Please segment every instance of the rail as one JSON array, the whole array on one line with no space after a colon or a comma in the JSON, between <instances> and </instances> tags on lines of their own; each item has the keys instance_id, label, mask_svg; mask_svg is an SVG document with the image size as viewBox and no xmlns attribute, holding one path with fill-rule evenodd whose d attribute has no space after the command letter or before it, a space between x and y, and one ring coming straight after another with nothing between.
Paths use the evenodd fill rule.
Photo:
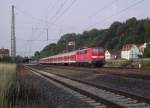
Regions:
<instances>
[{"instance_id":1,"label":"rail","mask_svg":"<svg viewBox=\"0 0 150 108\"><path fill-rule=\"evenodd\" d=\"M141 97L136 97L130 94L130 98L129 95L128 93L128 95L124 93L108 89L109 88L104 88L96 86L97 85L90 84L86 82L81 81L62 76L54 74L53 74L43 71L31 68L32 67L25 67L44 76L62 84L70 88L75 90L76 91L80 92L80 93L92 98L105 104L108 106L110 106L116 108L131 108L129 107L136 108L150 108L149 101L149 100L146 101L142 96L142 100L141 101ZM143 102L143 100L145 101L147 102Z\"/></svg>"}]
</instances>

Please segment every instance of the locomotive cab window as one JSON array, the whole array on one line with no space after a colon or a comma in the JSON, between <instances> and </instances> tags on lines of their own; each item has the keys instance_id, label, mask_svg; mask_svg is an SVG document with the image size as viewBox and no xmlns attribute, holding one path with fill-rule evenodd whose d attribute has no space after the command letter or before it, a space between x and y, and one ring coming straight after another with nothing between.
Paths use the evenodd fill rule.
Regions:
<instances>
[{"instance_id":1,"label":"locomotive cab window","mask_svg":"<svg viewBox=\"0 0 150 108\"><path fill-rule=\"evenodd\" d=\"M79 54L87 54L87 50L83 50L79 52L81 53Z\"/></svg>"},{"instance_id":2,"label":"locomotive cab window","mask_svg":"<svg viewBox=\"0 0 150 108\"><path fill-rule=\"evenodd\" d=\"M93 53L95 54L102 53L104 51L103 48L93 48Z\"/></svg>"},{"instance_id":3,"label":"locomotive cab window","mask_svg":"<svg viewBox=\"0 0 150 108\"><path fill-rule=\"evenodd\" d=\"M77 54L78 55L81 53L78 51Z\"/></svg>"}]
</instances>

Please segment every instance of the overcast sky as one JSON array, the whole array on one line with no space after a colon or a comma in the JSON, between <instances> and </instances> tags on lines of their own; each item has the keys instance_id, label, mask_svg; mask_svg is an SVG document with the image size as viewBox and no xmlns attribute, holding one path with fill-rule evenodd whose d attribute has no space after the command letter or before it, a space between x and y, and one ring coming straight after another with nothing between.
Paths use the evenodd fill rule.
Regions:
<instances>
[{"instance_id":1,"label":"overcast sky","mask_svg":"<svg viewBox=\"0 0 150 108\"><path fill-rule=\"evenodd\" d=\"M124 21L129 18L135 17L139 19L150 17L150 0L1 0L0 7L0 48L10 48L11 14L11 5L15 6L16 27L17 49L17 55L28 56L33 54L37 50L41 50L45 46L50 43L55 42L60 38L60 36L66 33L70 33L74 32L77 33L81 33L85 30L89 30L93 28L103 29L104 28L108 28L112 22L117 21ZM50 29L49 30L49 41L30 41L33 40L47 40L46 32L46 28Z\"/></svg>"}]
</instances>

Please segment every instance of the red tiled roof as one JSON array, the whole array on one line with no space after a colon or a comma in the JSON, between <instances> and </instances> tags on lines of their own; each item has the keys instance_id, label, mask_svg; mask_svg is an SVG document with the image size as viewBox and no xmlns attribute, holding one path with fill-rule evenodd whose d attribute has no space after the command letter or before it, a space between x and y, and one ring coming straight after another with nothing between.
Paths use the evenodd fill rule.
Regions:
<instances>
[{"instance_id":1,"label":"red tiled roof","mask_svg":"<svg viewBox=\"0 0 150 108\"><path fill-rule=\"evenodd\" d=\"M109 50L105 50L108 51L111 55L120 56L121 54L121 50L115 51Z\"/></svg>"},{"instance_id":2,"label":"red tiled roof","mask_svg":"<svg viewBox=\"0 0 150 108\"><path fill-rule=\"evenodd\" d=\"M123 51L127 51L131 49L135 44L125 44L127 45L123 45L122 50Z\"/></svg>"},{"instance_id":3,"label":"red tiled roof","mask_svg":"<svg viewBox=\"0 0 150 108\"><path fill-rule=\"evenodd\" d=\"M136 45L138 48L144 45L144 43L142 44L136 44Z\"/></svg>"},{"instance_id":4,"label":"red tiled roof","mask_svg":"<svg viewBox=\"0 0 150 108\"><path fill-rule=\"evenodd\" d=\"M117 51L112 51L111 54L113 55L120 56L121 55L121 51L119 50Z\"/></svg>"}]
</instances>

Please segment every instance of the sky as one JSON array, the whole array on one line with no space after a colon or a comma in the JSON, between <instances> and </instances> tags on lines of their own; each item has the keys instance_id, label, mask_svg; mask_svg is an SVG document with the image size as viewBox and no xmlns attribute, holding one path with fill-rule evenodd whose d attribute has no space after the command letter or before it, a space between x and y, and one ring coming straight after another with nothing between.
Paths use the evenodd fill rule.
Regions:
<instances>
[{"instance_id":1,"label":"sky","mask_svg":"<svg viewBox=\"0 0 150 108\"><path fill-rule=\"evenodd\" d=\"M68 33L82 33L83 31L93 29L93 28L102 29L108 28L114 21L119 21L123 22L130 18L135 17L138 19L150 18L150 10L149 3L150 5L150 0L0 0L0 48L6 48L10 49L11 26L11 6L14 5L15 7L15 27L17 47L17 55L28 56L33 55L35 51L39 51L47 45L54 42L57 42L63 34ZM47 42L47 34L46 29L48 29L48 40Z\"/></svg>"}]
</instances>

